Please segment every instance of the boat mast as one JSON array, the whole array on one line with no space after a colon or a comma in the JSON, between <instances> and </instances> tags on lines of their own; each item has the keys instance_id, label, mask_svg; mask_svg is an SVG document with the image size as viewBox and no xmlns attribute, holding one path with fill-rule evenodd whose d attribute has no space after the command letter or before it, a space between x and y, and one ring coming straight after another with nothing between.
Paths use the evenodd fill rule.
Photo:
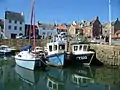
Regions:
<instances>
[{"instance_id":1,"label":"boat mast","mask_svg":"<svg viewBox=\"0 0 120 90\"><path fill-rule=\"evenodd\" d=\"M36 47L35 49L36 45L36 34L35 21L35 8L34 6L33 17L33 29L34 41L34 46L35 56L36 54ZM35 0L32 1L34 1L33 4L35 4Z\"/></svg>"},{"instance_id":2,"label":"boat mast","mask_svg":"<svg viewBox=\"0 0 120 90\"><path fill-rule=\"evenodd\" d=\"M30 24L29 37L29 42L30 44L31 35L33 32L32 33L33 29L32 24L33 24L33 20L34 8L34 0L30 1L32 2L31 7L30 20Z\"/></svg>"},{"instance_id":3,"label":"boat mast","mask_svg":"<svg viewBox=\"0 0 120 90\"><path fill-rule=\"evenodd\" d=\"M109 0L109 25L110 23L109 30L110 30L109 33L109 45L111 45L111 38L112 40L111 35L111 0Z\"/></svg>"}]
</instances>

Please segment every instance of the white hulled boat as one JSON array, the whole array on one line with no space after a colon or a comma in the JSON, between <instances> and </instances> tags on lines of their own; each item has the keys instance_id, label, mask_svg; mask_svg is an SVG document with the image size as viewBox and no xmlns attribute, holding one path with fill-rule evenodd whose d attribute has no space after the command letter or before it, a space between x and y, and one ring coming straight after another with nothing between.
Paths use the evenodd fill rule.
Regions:
<instances>
[{"instance_id":1,"label":"white hulled boat","mask_svg":"<svg viewBox=\"0 0 120 90\"><path fill-rule=\"evenodd\" d=\"M15 58L16 64L22 67L33 70L36 68L34 67L41 66L41 58L36 54L36 50L35 53L34 53L29 49L31 49L31 45L26 45L28 46L23 47L21 51L19 53L15 55ZM34 38L34 46L33 44L35 51L36 49L35 50L36 44L35 37L36 39L35 32L36 32L35 29L35 18L34 5L35 1L33 0L32 1L32 6L31 21L30 32L34 31L33 32ZM33 30L32 27L32 19L34 21ZM29 37L29 42L30 40L30 35ZM34 20L33 18L34 16Z\"/></svg>"},{"instance_id":2,"label":"white hulled boat","mask_svg":"<svg viewBox=\"0 0 120 90\"><path fill-rule=\"evenodd\" d=\"M22 67L33 70L36 69L34 68L41 65L40 58L35 55L35 54L30 51L31 45L30 45L23 47L23 48L19 53L15 55L15 58L16 64Z\"/></svg>"},{"instance_id":3,"label":"white hulled boat","mask_svg":"<svg viewBox=\"0 0 120 90\"><path fill-rule=\"evenodd\" d=\"M6 55L11 54L12 50L13 49L6 45L1 45L0 48L0 54Z\"/></svg>"}]
</instances>

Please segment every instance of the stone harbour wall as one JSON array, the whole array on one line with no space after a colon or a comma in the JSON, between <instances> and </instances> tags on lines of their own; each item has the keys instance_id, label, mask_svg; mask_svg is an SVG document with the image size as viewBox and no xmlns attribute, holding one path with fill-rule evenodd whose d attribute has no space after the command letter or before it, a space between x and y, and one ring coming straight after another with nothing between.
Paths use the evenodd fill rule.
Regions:
<instances>
[{"instance_id":1,"label":"stone harbour wall","mask_svg":"<svg viewBox=\"0 0 120 90\"><path fill-rule=\"evenodd\" d=\"M114 45L104 45L96 44L92 44L91 43L90 48L95 50L96 52L96 58L101 62L106 65L116 66L120 66L120 46Z\"/></svg>"},{"instance_id":2,"label":"stone harbour wall","mask_svg":"<svg viewBox=\"0 0 120 90\"><path fill-rule=\"evenodd\" d=\"M11 47L15 47L18 51L19 50L23 47L29 44L29 39L3 39L5 40L0 40L0 45L7 45ZM49 40L44 40L40 39L42 40L38 39L36 41L36 45L39 46L44 47L48 41ZM30 43L33 44L33 40L34 39L30 40Z\"/></svg>"}]
</instances>

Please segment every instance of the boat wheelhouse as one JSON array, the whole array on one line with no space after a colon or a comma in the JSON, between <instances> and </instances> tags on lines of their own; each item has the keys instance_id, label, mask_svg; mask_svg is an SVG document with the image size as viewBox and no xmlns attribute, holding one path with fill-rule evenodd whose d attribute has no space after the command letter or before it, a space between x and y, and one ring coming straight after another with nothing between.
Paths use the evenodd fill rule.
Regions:
<instances>
[{"instance_id":1,"label":"boat wheelhouse","mask_svg":"<svg viewBox=\"0 0 120 90\"><path fill-rule=\"evenodd\" d=\"M74 60L81 63L85 65L90 65L92 60L95 53L94 51L89 51L90 47L90 44L88 43L80 42L76 42L71 44L71 49L72 51L71 52Z\"/></svg>"}]
</instances>

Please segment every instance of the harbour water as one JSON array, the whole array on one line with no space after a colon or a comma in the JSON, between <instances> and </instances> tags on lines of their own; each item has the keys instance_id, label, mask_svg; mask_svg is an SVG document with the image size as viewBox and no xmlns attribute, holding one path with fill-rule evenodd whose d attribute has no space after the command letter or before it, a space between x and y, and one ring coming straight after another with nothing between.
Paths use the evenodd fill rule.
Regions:
<instances>
[{"instance_id":1,"label":"harbour water","mask_svg":"<svg viewBox=\"0 0 120 90\"><path fill-rule=\"evenodd\" d=\"M39 69L35 71L30 71L32 70L25 69L16 65L13 58L5 58L5 57L0 59L0 90L120 90L120 70L118 69L112 69L105 67L97 67L93 66L89 67L78 67L61 69L50 67L45 68L44 70Z\"/></svg>"}]
</instances>

